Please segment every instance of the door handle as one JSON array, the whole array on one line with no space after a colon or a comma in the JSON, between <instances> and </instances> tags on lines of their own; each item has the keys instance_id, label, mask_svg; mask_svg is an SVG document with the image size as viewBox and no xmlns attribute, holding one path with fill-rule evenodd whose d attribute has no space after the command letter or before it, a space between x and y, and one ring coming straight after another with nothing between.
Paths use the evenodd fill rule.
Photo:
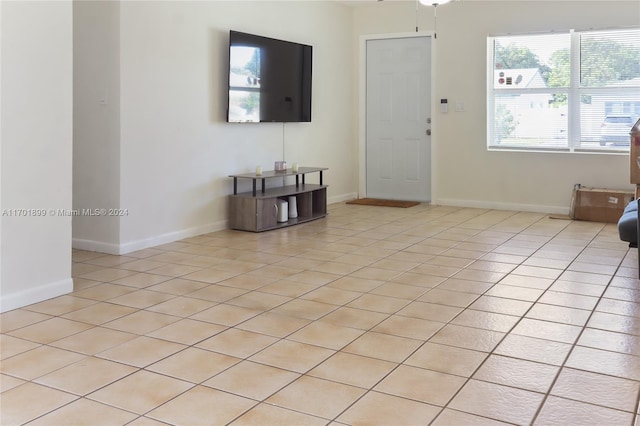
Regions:
<instances>
[{"instance_id":1,"label":"door handle","mask_svg":"<svg viewBox=\"0 0 640 426\"><path fill-rule=\"evenodd\" d=\"M430 136L431 134L431 129L427 129L426 132L426 134Z\"/></svg>"}]
</instances>

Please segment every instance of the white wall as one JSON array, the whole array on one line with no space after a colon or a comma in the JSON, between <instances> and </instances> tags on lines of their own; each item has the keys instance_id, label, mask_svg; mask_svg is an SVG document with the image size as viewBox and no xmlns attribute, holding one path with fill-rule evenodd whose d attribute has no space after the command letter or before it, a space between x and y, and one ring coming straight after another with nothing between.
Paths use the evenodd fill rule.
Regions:
<instances>
[{"instance_id":1,"label":"white wall","mask_svg":"<svg viewBox=\"0 0 640 426\"><path fill-rule=\"evenodd\" d=\"M352 10L348 7L328 1L275 2L199 1L151 2L123 1L119 8L120 138L97 137L107 120L109 130L116 119L101 116L93 95L78 94L76 99L83 99L81 122L76 121L75 129L81 129L88 154L81 154L75 164L75 171L83 168L87 176L93 167L82 166L84 159L90 165L96 162L94 147L106 142L109 147L119 143L119 207L128 211L128 215L121 218L114 248L112 228L108 228L111 237L91 231L91 224L100 224L100 218L86 218L86 227L74 229L74 245L88 247L97 247L103 251L123 253L198 234L227 228L227 197L232 191L232 179L227 175L252 171L260 164L265 170L273 169L273 162L282 159L305 166L322 166L331 169L324 175L330 201L339 201L355 197L356 181L352 86L353 49L351 43ZM230 29L314 45L312 123L293 123L229 124L225 123L228 49L228 34ZM117 49L106 42L103 33L96 41L95 52L88 46L75 56L87 54L89 58L111 57ZM99 74L107 86L113 78L112 64L105 64L106 71L83 69L84 74ZM74 196L85 204L100 201L101 197L82 195L77 175ZM95 18L78 14L76 28L89 28ZM114 194L111 174L106 188L97 188L99 192ZM103 83L92 83L86 90L94 90ZM76 91L87 80L76 79ZM114 27L110 21L99 28ZM109 148L109 156L117 152ZM103 232L107 226L98 225ZM108 166L111 173L117 168Z\"/></svg>"},{"instance_id":2,"label":"white wall","mask_svg":"<svg viewBox=\"0 0 640 426\"><path fill-rule=\"evenodd\" d=\"M568 213L571 193L574 183L605 188L629 189L628 155L596 154L488 152L486 148L486 39L488 35L574 29L640 26L640 1L461 1L438 7L434 89L433 100L447 98L451 106L457 101L464 101L465 112L435 113L433 142L434 160L434 203L439 204L527 210L554 213ZM354 35L414 31L416 19L415 2L378 3L356 8L354 16ZM420 30L433 31L433 7L421 7L417 13Z\"/></svg>"},{"instance_id":3,"label":"white wall","mask_svg":"<svg viewBox=\"0 0 640 426\"><path fill-rule=\"evenodd\" d=\"M78 248L116 253L119 249L120 218L116 216L91 216L82 214L84 209L120 208L120 35L119 31L120 13L120 1L77 1L73 3L73 64L74 68L73 137L73 209L81 213L73 218L73 245Z\"/></svg>"},{"instance_id":4,"label":"white wall","mask_svg":"<svg viewBox=\"0 0 640 426\"><path fill-rule=\"evenodd\" d=\"M72 107L72 4L67 1L45 2L14 2L4 1L0 3L1 34L1 181L1 242L0 311L5 311L72 291L71 268L71 218L50 213L50 209L71 209ZM12 215L13 209L38 209L31 212L39 215L44 210L45 216Z\"/></svg>"}]
</instances>

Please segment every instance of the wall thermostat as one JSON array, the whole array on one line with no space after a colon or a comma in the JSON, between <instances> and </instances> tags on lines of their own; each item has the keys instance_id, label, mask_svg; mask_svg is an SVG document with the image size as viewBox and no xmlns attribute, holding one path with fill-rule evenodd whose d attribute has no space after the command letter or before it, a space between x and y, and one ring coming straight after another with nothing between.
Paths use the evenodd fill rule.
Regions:
<instances>
[{"instance_id":1,"label":"wall thermostat","mask_svg":"<svg viewBox=\"0 0 640 426\"><path fill-rule=\"evenodd\" d=\"M441 99L440 102L440 109L442 113L447 113L448 111L448 100L446 99Z\"/></svg>"}]
</instances>

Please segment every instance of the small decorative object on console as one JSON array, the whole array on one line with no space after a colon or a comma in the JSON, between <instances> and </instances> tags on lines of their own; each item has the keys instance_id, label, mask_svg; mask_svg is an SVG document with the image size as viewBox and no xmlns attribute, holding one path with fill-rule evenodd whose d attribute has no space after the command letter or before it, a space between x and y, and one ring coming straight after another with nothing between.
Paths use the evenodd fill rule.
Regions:
<instances>
[{"instance_id":1,"label":"small decorative object on console","mask_svg":"<svg viewBox=\"0 0 640 426\"><path fill-rule=\"evenodd\" d=\"M278 172L286 171L287 165L286 161L276 161L274 165L274 169L277 173Z\"/></svg>"}]
</instances>

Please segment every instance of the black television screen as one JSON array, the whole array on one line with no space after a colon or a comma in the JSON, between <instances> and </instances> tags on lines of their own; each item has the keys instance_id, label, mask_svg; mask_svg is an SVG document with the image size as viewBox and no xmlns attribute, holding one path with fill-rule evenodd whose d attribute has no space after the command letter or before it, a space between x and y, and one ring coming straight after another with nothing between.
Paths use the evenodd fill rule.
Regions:
<instances>
[{"instance_id":1,"label":"black television screen","mask_svg":"<svg viewBox=\"0 0 640 426\"><path fill-rule=\"evenodd\" d=\"M311 122L311 112L312 46L234 31L230 31L229 54L229 84L227 118L227 122Z\"/></svg>"}]
</instances>

